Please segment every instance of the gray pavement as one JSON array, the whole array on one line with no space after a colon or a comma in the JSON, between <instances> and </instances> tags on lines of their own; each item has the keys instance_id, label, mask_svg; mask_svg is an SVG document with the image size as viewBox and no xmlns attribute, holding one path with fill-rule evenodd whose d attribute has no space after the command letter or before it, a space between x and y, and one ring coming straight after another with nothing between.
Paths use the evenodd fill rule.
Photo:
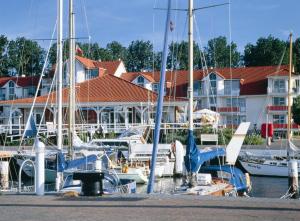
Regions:
<instances>
[{"instance_id":1,"label":"gray pavement","mask_svg":"<svg viewBox=\"0 0 300 221\"><path fill-rule=\"evenodd\" d=\"M48 221L73 220L71 221L108 220L116 221L121 220L141 220L145 221L152 220L207 220L211 221L215 220L226 221L272 220L300 220L300 200L288 200L253 198L234 198L190 196L157 195L106 196L93 198L89 197L67 198L53 195L40 197L31 195L0 195L0 220L23 221L31 220Z\"/></svg>"}]
</instances>

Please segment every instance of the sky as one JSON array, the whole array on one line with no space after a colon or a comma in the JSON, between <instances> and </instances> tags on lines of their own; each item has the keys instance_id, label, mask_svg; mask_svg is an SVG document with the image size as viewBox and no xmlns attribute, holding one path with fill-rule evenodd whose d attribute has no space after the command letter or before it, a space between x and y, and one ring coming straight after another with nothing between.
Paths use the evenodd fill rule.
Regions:
<instances>
[{"instance_id":1,"label":"sky","mask_svg":"<svg viewBox=\"0 0 300 221\"><path fill-rule=\"evenodd\" d=\"M259 37L266 37L270 35L277 37L284 40L288 39L289 32L292 31L295 38L300 37L300 0L194 0L194 4L195 8L221 3L230 2L230 6L228 5L196 11L194 24L195 40L198 44L205 46L209 39L220 36L225 36L235 42L238 46L239 51L243 52L244 46L248 43L255 43ZM159 7L165 8L167 4L167 0L74 0L76 19L76 36L87 38L80 41L85 43L89 42L88 37L90 36L90 42L97 42L102 47L106 47L106 44L112 41L117 41L127 47L132 40L148 40L153 43L155 50L162 50L164 28L166 17L166 11L162 10L155 10L152 8ZM0 34L6 35L10 40L20 36L32 39L51 38L54 28L56 20L56 0L0 0L1 4L0 23ZM170 35L170 40L178 41L187 39L187 33L186 12L172 11L172 18L175 28ZM68 0L64 0L64 36L67 37L68 29L68 19L67 15L68 7ZM172 7L177 8L186 9L188 5L188 0L172 0ZM39 41L42 47L47 48L50 41Z\"/></svg>"}]
</instances>

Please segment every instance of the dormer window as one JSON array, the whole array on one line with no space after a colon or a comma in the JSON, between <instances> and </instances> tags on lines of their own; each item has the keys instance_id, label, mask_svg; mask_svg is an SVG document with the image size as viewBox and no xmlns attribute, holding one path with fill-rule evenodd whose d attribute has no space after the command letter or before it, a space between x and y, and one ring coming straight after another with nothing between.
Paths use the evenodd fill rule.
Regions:
<instances>
[{"instance_id":1,"label":"dormer window","mask_svg":"<svg viewBox=\"0 0 300 221\"><path fill-rule=\"evenodd\" d=\"M273 83L273 88L275 93L282 93L286 92L285 80L283 79L275 79Z\"/></svg>"},{"instance_id":2,"label":"dormer window","mask_svg":"<svg viewBox=\"0 0 300 221\"><path fill-rule=\"evenodd\" d=\"M209 76L210 83L210 87L209 94L214 95L218 94L217 93L217 78L215 73L211 73Z\"/></svg>"},{"instance_id":3,"label":"dormer window","mask_svg":"<svg viewBox=\"0 0 300 221\"><path fill-rule=\"evenodd\" d=\"M9 100L13 100L15 97L15 83L12 81L10 81L9 84Z\"/></svg>"},{"instance_id":4,"label":"dormer window","mask_svg":"<svg viewBox=\"0 0 300 221\"><path fill-rule=\"evenodd\" d=\"M95 78L99 76L99 70L97 69L86 69L86 80Z\"/></svg>"},{"instance_id":5,"label":"dormer window","mask_svg":"<svg viewBox=\"0 0 300 221\"><path fill-rule=\"evenodd\" d=\"M152 85L152 89L154 92L158 92L158 83L153 83Z\"/></svg>"},{"instance_id":6,"label":"dormer window","mask_svg":"<svg viewBox=\"0 0 300 221\"><path fill-rule=\"evenodd\" d=\"M140 87L144 87L145 80L143 76L138 76L137 81L137 85L142 86Z\"/></svg>"}]
</instances>

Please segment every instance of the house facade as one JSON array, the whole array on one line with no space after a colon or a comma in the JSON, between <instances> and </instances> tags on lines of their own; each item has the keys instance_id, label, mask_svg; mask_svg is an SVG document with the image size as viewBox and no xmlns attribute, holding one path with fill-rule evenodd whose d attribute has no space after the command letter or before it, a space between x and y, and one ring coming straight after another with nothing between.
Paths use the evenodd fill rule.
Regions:
<instances>
[{"instance_id":1,"label":"house facade","mask_svg":"<svg viewBox=\"0 0 300 221\"><path fill-rule=\"evenodd\" d=\"M106 132L119 132L131 126L153 124L156 106L157 94L144 88L131 83L113 75L106 74L101 77L98 77L76 84L76 110L74 110L76 117L76 122L77 126L93 125L96 128L102 127ZM23 98L14 100L0 101L0 106L3 110L3 113L6 117L2 123L10 126L10 130L19 128L26 124L29 117L30 110L33 103L33 98ZM56 91L46 95L40 96L36 98L33 113L36 124L46 124L50 122L57 125L57 117ZM172 99L165 96L165 105L163 109L163 122L170 123L178 121L178 111L187 109L187 103L186 99L180 98ZM69 88L63 88L63 124L66 126L68 122L68 116Z\"/></svg>"},{"instance_id":2,"label":"house facade","mask_svg":"<svg viewBox=\"0 0 300 221\"><path fill-rule=\"evenodd\" d=\"M289 71L287 66L268 66L264 67L255 67L227 68L203 70L194 70L194 76L193 93L195 102L194 110L206 108L221 113L220 126L227 127L237 127L240 122L250 121L252 129L260 129L263 123L272 123L274 128L275 134L286 133L287 123L287 107L288 75ZM188 75L187 71L167 71L166 82L166 95L183 98L187 98ZM147 88L153 91L157 90L159 79L159 72L140 72L138 73L124 73L121 77L131 82ZM292 99L300 95L299 75L293 74L291 83ZM299 129L298 125L293 124L293 129Z\"/></svg>"},{"instance_id":3,"label":"house facade","mask_svg":"<svg viewBox=\"0 0 300 221\"><path fill-rule=\"evenodd\" d=\"M263 123L272 123L275 131L275 135L286 134L287 124L288 66L267 66L263 67L251 67L225 68L194 71L194 111L206 108L220 113L220 127L237 127L240 122L250 121L252 129L260 129ZM156 100L160 77L160 72L127 72L123 62L119 60L103 62L76 56L76 72L75 77L76 83L77 123L104 125L112 130L118 128L125 128L137 124L153 124L155 118ZM1 124L25 124L28 117L33 95L39 78L33 78L3 79L0 83L3 100L11 100L0 102L1 118ZM165 94L166 101L164 105L163 122L168 123L185 123L187 119L187 99L188 75L187 71L166 71ZM37 98L37 102L34 111L36 123L56 122L56 92L49 93L50 85L53 80L51 76L42 80L41 96ZM68 65L67 61L64 65L64 102L65 124L67 119L68 99L68 81ZM293 73L291 85L291 95L293 99L300 95L300 76ZM293 130L299 129L299 125L293 124Z\"/></svg>"}]
</instances>

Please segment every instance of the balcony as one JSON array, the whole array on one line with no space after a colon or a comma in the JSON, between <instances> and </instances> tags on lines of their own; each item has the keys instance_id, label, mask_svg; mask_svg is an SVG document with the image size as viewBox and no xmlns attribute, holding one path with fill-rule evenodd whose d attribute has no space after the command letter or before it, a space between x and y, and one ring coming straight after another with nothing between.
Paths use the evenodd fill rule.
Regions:
<instances>
[{"instance_id":1,"label":"balcony","mask_svg":"<svg viewBox=\"0 0 300 221\"><path fill-rule=\"evenodd\" d=\"M273 124L274 129L287 129L287 124L275 124L277 123ZM294 129L300 129L300 126L299 125L294 123L294 124L291 125L291 128Z\"/></svg>"},{"instance_id":2,"label":"balcony","mask_svg":"<svg viewBox=\"0 0 300 221\"><path fill-rule=\"evenodd\" d=\"M219 107L218 109L217 107L217 112L222 113L230 113L234 112L235 113L240 112L240 108L238 107Z\"/></svg>"},{"instance_id":3,"label":"balcony","mask_svg":"<svg viewBox=\"0 0 300 221\"><path fill-rule=\"evenodd\" d=\"M273 105L271 106L267 106L267 111L278 112L284 112L288 111L288 106L277 106Z\"/></svg>"}]
</instances>

